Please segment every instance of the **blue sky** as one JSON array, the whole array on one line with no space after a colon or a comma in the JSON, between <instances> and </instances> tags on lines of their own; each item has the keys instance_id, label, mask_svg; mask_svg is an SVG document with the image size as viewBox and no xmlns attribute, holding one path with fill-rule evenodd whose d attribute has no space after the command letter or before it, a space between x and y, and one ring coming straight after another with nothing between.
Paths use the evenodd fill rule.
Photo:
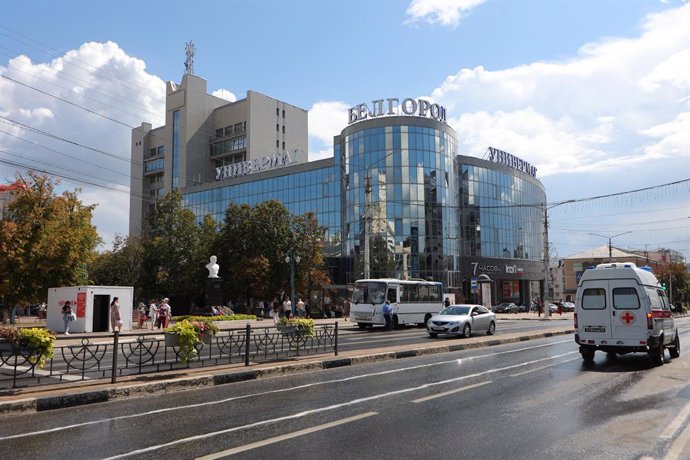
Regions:
<instances>
[{"instance_id":1,"label":"blue sky","mask_svg":"<svg viewBox=\"0 0 690 460\"><path fill-rule=\"evenodd\" d=\"M4 1L0 22L0 76L0 144L0 179L11 182L18 163L36 164L66 176L95 178L108 189L65 179L66 187L83 187L83 201L99 203L94 220L106 242L116 233L127 234L129 166L121 157L129 156L130 128L144 121L159 123L163 108L163 81L182 79L185 41L193 40L196 46L195 73L208 81L210 91L225 90L231 97L243 98L249 88L309 110L310 159L332 156L331 138L347 125L347 107L385 97L430 97L448 108L449 123L458 131L460 154L482 157L488 146L504 149L537 166L550 203L612 194L690 179L690 12L690 5L681 0L560 0L200 1L94 2L10 1ZM606 243L606 239L588 233L611 235L632 231L613 240L616 247L638 249L673 248L690 257L690 184L683 184L560 206L550 211L550 237L556 256L568 256ZM116 119L119 124L16 84L16 80ZM55 143L13 123L39 128L91 148Z\"/></svg>"}]
</instances>

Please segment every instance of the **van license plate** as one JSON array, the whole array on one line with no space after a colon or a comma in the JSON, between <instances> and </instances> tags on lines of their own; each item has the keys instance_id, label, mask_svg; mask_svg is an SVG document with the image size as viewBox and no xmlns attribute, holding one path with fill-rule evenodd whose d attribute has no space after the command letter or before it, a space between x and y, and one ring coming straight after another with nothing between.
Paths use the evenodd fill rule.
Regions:
<instances>
[{"instance_id":1,"label":"van license plate","mask_svg":"<svg viewBox=\"0 0 690 460\"><path fill-rule=\"evenodd\" d=\"M585 326L584 328L584 332L597 333L605 333L606 331L606 327L600 326Z\"/></svg>"}]
</instances>

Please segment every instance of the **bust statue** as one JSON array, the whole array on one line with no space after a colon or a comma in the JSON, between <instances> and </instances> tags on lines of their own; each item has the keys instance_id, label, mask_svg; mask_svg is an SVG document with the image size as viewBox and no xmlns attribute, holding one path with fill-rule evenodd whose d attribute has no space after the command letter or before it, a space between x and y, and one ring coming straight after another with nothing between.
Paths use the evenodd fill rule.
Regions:
<instances>
[{"instance_id":1,"label":"bust statue","mask_svg":"<svg viewBox=\"0 0 690 460\"><path fill-rule=\"evenodd\" d=\"M211 255L213 256L210 256L210 261L206 266L209 272L209 278L218 278L219 266L217 263L217 258L215 255Z\"/></svg>"}]
</instances>

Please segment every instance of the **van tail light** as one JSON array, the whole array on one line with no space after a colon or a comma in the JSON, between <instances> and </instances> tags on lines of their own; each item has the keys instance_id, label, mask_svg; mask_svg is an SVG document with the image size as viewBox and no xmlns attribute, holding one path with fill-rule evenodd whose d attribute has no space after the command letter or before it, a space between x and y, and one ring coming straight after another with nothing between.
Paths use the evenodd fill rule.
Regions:
<instances>
[{"instance_id":1,"label":"van tail light","mask_svg":"<svg viewBox=\"0 0 690 460\"><path fill-rule=\"evenodd\" d=\"M652 330L654 326L653 316L652 313L647 313L646 317L647 319L647 328L650 330Z\"/></svg>"},{"instance_id":2,"label":"van tail light","mask_svg":"<svg viewBox=\"0 0 690 460\"><path fill-rule=\"evenodd\" d=\"M653 318L656 319L667 318L671 318L671 312L667 310L653 310L652 313Z\"/></svg>"},{"instance_id":3,"label":"van tail light","mask_svg":"<svg viewBox=\"0 0 690 460\"><path fill-rule=\"evenodd\" d=\"M577 329L578 327L577 313L574 313L574 328Z\"/></svg>"}]
</instances>

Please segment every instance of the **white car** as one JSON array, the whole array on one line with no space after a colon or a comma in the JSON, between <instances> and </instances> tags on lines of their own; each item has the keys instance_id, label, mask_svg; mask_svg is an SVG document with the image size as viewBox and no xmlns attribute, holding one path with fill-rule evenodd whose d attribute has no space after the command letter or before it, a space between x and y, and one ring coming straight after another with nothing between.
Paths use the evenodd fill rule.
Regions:
<instances>
[{"instance_id":1,"label":"white car","mask_svg":"<svg viewBox=\"0 0 690 460\"><path fill-rule=\"evenodd\" d=\"M470 337L473 331L483 331L490 335L495 334L496 322L496 315L485 307L480 305L475 305L461 304L459 305L451 305L445 308L438 314L429 319L427 323L427 332L431 338L436 338L439 334L448 335L461 336L466 338Z\"/></svg>"}]
</instances>

